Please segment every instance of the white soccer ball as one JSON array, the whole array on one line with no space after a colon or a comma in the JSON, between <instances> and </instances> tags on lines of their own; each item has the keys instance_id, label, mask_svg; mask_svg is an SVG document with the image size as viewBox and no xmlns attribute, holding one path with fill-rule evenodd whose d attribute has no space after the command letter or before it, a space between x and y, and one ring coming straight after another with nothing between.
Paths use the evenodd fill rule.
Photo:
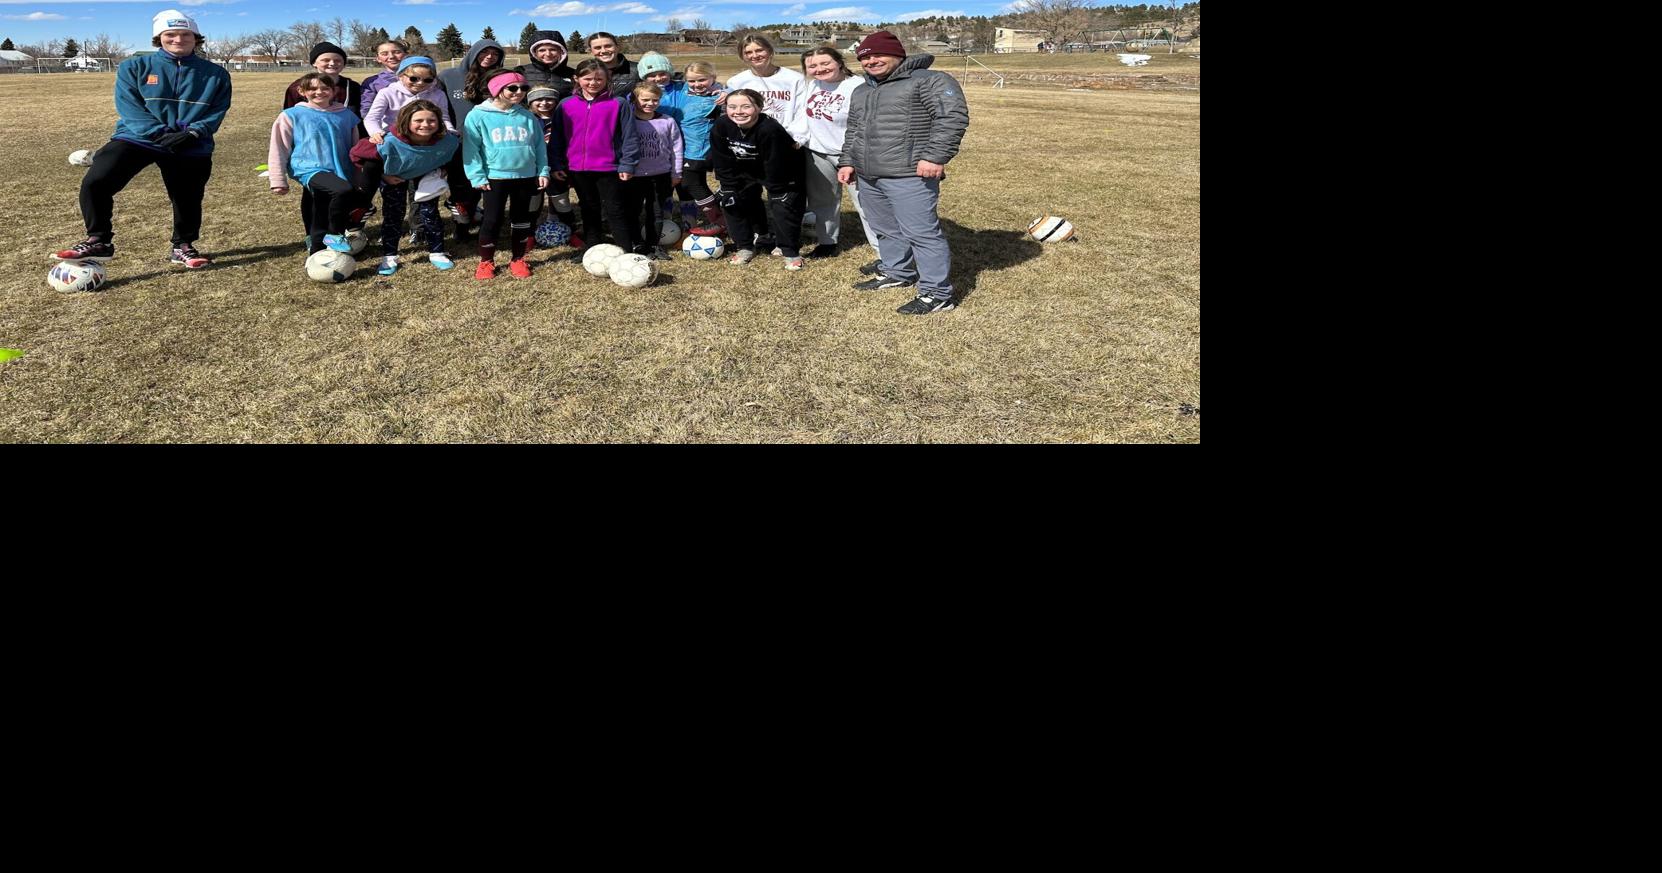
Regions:
<instances>
[{"instance_id":1,"label":"white soccer ball","mask_svg":"<svg viewBox=\"0 0 1662 873\"><path fill-rule=\"evenodd\" d=\"M306 261L305 267L308 277L317 282L340 283L351 277L357 265L353 257L348 253L338 252L325 248L309 256Z\"/></svg>"},{"instance_id":2,"label":"white soccer ball","mask_svg":"<svg viewBox=\"0 0 1662 873\"><path fill-rule=\"evenodd\" d=\"M1033 220L1028 227L1028 233L1034 239L1043 243L1052 243L1075 239L1075 228L1068 220L1057 216L1047 215Z\"/></svg>"},{"instance_id":3,"label":"white soccer ball","mask_svg":"<svg viewBox=\"0 0 1662 873\"><path fill-rule=\"evenodd\" d=\"M641 288L653 283L658 275L658 267L656 262L647 256L636 254L625 254L612 259L608 275L615 284L628 288Z\"/></svg>"},{"instance_id":4,"label":"white soccer ball","mask_svg":"<svg viewBox=\"0 0 1662 873\"><path fill-rule=\"evenodd\" d=\"M663 246L672 246L677 244L681 241L683 230L681 226L673 220L668 218L661 220L659 244Z\"/></svg>"},{"instance_id":5,"label":"white soccer ball","mask_svg":"<svg viewBox=\"0 0 1662 873\"><path fill-rule=\"evenodd\" d=\"M613 259L624 254L624 250L619 246L612 244L599 244L589 246L584 253L582 261L585 269L592 275L599 277L609 277L610 264Z\"/></svg>"},{"instance_id":6,"label":"white soccer ball","mask_svg":"<svg viewBox=\"0 0 1662 873\"><path fill-rule=\"evenodd\" d=\"M352 230L345 233L345 238L351 248L349 253L355 256L361 254L368 245L369 240L366 234L360 230Z\"/></svg>"},{"instance_id":7,"label":"white soccer ball","mask_svg":"<svg viewBox=\"0 0 1662 873\"><path fill-rule=\"evenodd\" d=\"M68 163L77 166L90 166L92 163L93 150L82 149L72 152L68 157Z\"/></svg>"},{"instance_id":8,"label":"white soccer ball","mask_svg":"<svg viewBox=\"0 0 1662 873\"><path fill-rule=\"evenodd\" d=\"M106 280L106 274L102 264L90 261L65 261L57 264L49 271L48 282L54 289L62 292L93 291L102 286Z\"/></svg>"},{"instance_id":9,"label":"white soccer ball","mask_svg":"<svg viewBox=\"0 0 1662 873\"><path fill-rule=\"evenodd\" d=\"M693 235L687 237L682 244L682 252L692 259L705 260L720 258L724 251L724 245L721 239L715 236L703 236Z\"/></svg>"}]
</instances>

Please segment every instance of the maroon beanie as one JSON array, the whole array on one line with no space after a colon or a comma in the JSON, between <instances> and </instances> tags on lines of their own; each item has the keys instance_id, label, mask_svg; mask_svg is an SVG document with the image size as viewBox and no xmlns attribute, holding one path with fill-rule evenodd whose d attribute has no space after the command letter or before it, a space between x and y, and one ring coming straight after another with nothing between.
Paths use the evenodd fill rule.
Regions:
<instances>
[{"instance_id":1,"label":"maroon beanie","mask_svg":"<svg viewBox=\"0 0 1662 873\"><path fill-rule=\"evenodd\" d=\"M880 30L869 35L860 43L856 50L856 58L861 60L873 54L886 55L902 58L907 56L903 45L900 40L888 31Z\"/></svg>"}]
</instances>

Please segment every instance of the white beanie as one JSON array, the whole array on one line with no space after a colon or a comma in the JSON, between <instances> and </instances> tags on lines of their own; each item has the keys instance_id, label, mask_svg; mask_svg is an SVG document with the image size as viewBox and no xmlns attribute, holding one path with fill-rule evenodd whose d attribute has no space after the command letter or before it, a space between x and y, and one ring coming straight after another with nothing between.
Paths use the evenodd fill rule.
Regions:
<instances>
[{"instance_id":1,"label":"white beanie","mask_svg":"<svg viewBox=\"0 0 1662 873\"><path fill-rule=\"evenodd\" d=\"M158 36L166 30L184 29L196 33L200 32L195 21L184 13L177 10L168 9L158 13L153 19L153 36Z\"/></svg>"}]
</instances>

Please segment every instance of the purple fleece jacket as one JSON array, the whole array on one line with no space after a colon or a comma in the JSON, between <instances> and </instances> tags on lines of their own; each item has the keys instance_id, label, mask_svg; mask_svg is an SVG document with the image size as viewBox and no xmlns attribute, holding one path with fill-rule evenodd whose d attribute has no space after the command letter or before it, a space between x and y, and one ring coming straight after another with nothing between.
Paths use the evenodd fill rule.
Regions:
<instances>
[{"instance_id":1,"label":"purple fleece jacket","mask_svg":"<svg viewBox=\"0 0 1662 873\"><path fill-rule=\"evenodd\" d=\"M640 151L632 111L626 99L604 95L591 102L580 90L557 105L556 114L562 125L566 147L563 154L550 156L559 161L552 169L576 171L635 173Z\"/></svg>"}]
</instances>

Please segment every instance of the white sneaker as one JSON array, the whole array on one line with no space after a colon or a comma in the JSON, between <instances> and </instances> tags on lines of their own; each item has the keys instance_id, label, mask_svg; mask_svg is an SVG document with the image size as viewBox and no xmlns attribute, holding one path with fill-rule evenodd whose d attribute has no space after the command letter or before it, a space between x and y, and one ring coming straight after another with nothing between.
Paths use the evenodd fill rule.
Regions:
<instances>
[{"instance_id":1,"label":"white sneaker","mask_svg":"<svg viewBox=\"0 0 1662 873\"><path fill-rule=\"evenodd\" d=\"M390 255L383 258L377 272L383 276L390 276L395 274L399 266L398 257Z\"/></svg>"}]
</instances>

